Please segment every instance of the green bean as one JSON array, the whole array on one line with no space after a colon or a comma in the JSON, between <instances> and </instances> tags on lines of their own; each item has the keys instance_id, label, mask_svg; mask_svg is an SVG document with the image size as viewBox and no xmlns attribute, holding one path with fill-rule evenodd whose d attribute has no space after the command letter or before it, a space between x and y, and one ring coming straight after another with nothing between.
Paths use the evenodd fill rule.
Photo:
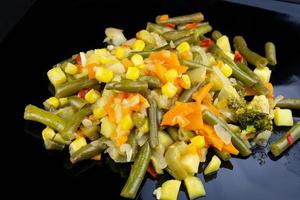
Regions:
<instances>
[{"instance_id":1,"label":"green bean","mask_svg":"<svg viewBox=\"0 0 300 200\"><path fill-rule=\"evenodd\" d=\"M154 32L161 35L162 34L169 31L170 31L174 30L168 27L163 26L149 22L147 24L146 30L150 32Z\"/></svg>"},{"instance_id":2,"label":"green bean","mask_svg":"<svg viewBox=\"0 0 300 200\"><path fill-rule=\"evenodd\" d=\"M193 94L199 89L202 84L203 83L195 83L197 84L193 84L190 89L184 91L180 96L178 100L178 101L183 102L187 102L191 101L192 97Z\"/></svg>"},{"instance_id":3,"label":"green bean","mask_svg":"<svg viewBox=\"0 0 300 200\"><path fill-rule=\"evenodd\" d=\"M147 82L149 88L152 89L156 89L161 87L161 84L159 78L158 78L154 76L140 76L138 80L141 81Z\"/></svg>"},{"instance_id":4,"label":"green bean","mask_svg":"<svg viewBox=\"0 0 300 200\"><path fill-rule=\"evenodd\" d=\"M182 64L188 67L190 68L188 69L202 68L200 67L210 68L210 67L197 62L186 60L181 60Z\"/></svg>"},{"instance_id":5,"label":"green bean","mask_svg":"<svg viewBox=\"0 0 300 200\"><path fill-rule=\"evenodd\" d=\"M83 99L77 96L72 96L68 98L71 105L77 109L78 110L84 107L87 103L88 102Z\"/></svg>"},{"instance_id":6,"label":"green bean","mask_svg":"<svg viewBox=\"0 0 300 200\"><path fill-rule=\"evenodd\" d=\"M300 136L300 123L298 122L297 124L293 126L290 130L279 139L271 145L271 151L276 158L278 156L282 153L298 140L299 140Z\"/></svg>"},{"instance_id":7,"label":"green bean","mask_svg":"<svg viewBox=\"0 0 300 200\"><path fill-rule=\"evenodd\" d=\"M148 86L147 82L143 81L137 81L129 80L125 79L127 80L122 80L119 82L113 82L106 84L106 87L104 87L108 90L115 90L127 92L143 92L147 91L148 87Z\"/></svg>"},{"instance_id":8,"label":"green bean","mask_svg":"<svg viewBox=\"0 0 300 200\"><path fill-rule=\"evenodd\" d=\"M300 107L300 98L285 98L281 100L275 105L281 108L296 109L298 109L299 111Z\"/></svg>"},{"instance_id":9,"label":"green bean","mask_svg":"<svg viewBox=\"0 0 300 200\"><path fill-rule=\"evenodd\" d=\"M151 150L148 142L146 142L141 148L134 163L131 168L129 176L120 194L122 197L134 199L143 180L147 169L149 164L151 154Z\"/></svg>"},{"instance_id":10,"label":"green bean","mask_svg":"<svg viewBox=\"0 0 300 200\"><path fill-rule=\"evenodd\" d=\"M81 129L83 134L91 140L95 140L99 138L100 136L98 132L100 128L100 127L96 125L93 125L89 127L82 127Z\"/></svg>"},{"instance_id":11,"label":"green bean","mask_svg":"<svg viewBox=\"0 0 300 200\"><path fill-rule=\"evenodd\" d=\"M257 67L264 67L268 64L268 60L264 57L263 57L249 49L247 46L246 42L242 36L236 36L233 41L235 49L237 49L243 56L248 62L256 66Z\"/></svg>"},{"instance_id":12,"label":"green bean","mask_svg":"<svg viewBox=\"0 0 300 200\"><path fill-rule=\"evenodd\" d=\"M174 24L181 24L193 22L200 22L204 20L204 17L202 13L201 12L197 12L197 13L187 15L179 16L174 17L166 19L167 20L160 20L160 16L156 17L156 23L159 24L169 24L167 23Z\"/></svg>"},{"instance_id":13,"label":"green bean","mask_svg":"<svg viewBox=\"0 0 300 200\"><path fill-rule=\"evenodd\" d=\"M130 145L132 149L132 153L131 160L134 160L138 152L138 145L136 139L136 135L133 133L131 133L128 139L128 144Z\"/></svg>"},{"instance_id":14,"label":"green bean","mask_svg":"<svg viewBox=\"0 0 300 200\"><path fill-rule=\"evenodd\" d=\"M223 161L227 161L230 160L231 156L230 153L226 152L219 151L218 149L214 148L215 153L219 156L217 157L220 157Z\"/></svg>"},{"instance_id":15,"label":"green bean","mask_svg":"<svg viewBox=\"0 0 300 200\"><path fill-rule=\"evenodd\" d=\"M254 84L253 88L258 94L263 95L267 95L269 91L268 90L257 75L246 65L242 63L237 62L236 65L248 75L252 78L258 82L255 84Z\"/></svg>"},{"instance_id":16,"label":"green bean","mask_svg":"<svg viewBox=\"0 0 300 200\"><path fill-rule=\"evenodd\" d=\"M198 35L199 34L195 33L187 36L185 36L174 41L173 42L174 46L176 46L183 42L194 43L196 43L199 39ZM171 47L170 43L167 44L161 47L157 48L153 50L154 52L165 49L171 49L174 47Z\"/></svg>"},{"instance_id":17,"label":"green bean","mask_svg":"<svg viewBox=\"0 0 300 200\"><path fill-rule=\"evenodd\" d=\"M234 62L234 61L229 58L221 49L216 46L218 45L212 45L212 46L210 49L210 50L216 57L216 58L221 60L232 68L233 72L233 76L237 79L242 81L245 85L250 86L251 86L258 82L252 78L239 68L237 66Z\"/></svg>"},{"instance_id":18,"label":"green bean","mask_svg":"<svg viewBox=\"0 0 300 200\"><path fill-rule=\"evenodd\" d=\"M53 113L58 116L65 120L67 120L71 118L76 111L76 109L72 106L69 106L61 108L60 109L54 112Z\"/></svg>"},{"instance_id":19,"label":"green bean","mask_svg":"<svg viewBox=\"0 0 300 200\"><path fill-rule=\"evenodd\" d=\"M265 45L265 55L267 59L268 60L270 65L275 66L277 64L276 53L276 48L274 44L275 43L269 42L268 41Z\"/></svg>"},{"instance_id":20,"label":"green bean","mask_svg":"<svg viewBox=\"0 0 300 200\"><path fill-rule=\"evenodd\" d=\"M70 160L73 164L78 162L81 161L86 160L98 155L104 151L107 147L107 146L105 143L106 139L102 137L94 141L93 141L86 145L82 147L71 155Z\"/></svg>"},{"instance_id":21,"label":"green bean","mask_svg":"<svg viewBox=\"0 0 300 200\"><path fill-rule=\"evenodd\" d=\"M157 123L160 124L161 124L164 113L164 111L162 109L158 108L157 109Z\"/></svg>"},{"instance_id":22,"label":"green bean","mask_svg":"<svg viewBox=\"0 0 300 200\"><path fill-rule=\"evenodd\" d=\"M207 25L203 25L195 28L194 29L186 30L178 30L166 32L162 35L167 41L174 41L179 39L190 35L195 33L199 35L203 35L211 31L212 29L212 28L208 23Z\"/></svg>"},{"instance_id":23,"label":"green bean","mask_svg":"<svg viewBox=\"0 0 300 200\"><path fill-rule=\"evenodd\" d=\"M66 123L62 118L52 113L39 108L33 105L30 104L26 106L24 114L24 119L39 122L54 129L58 131L61 131L65 129Z\"/></svg>"},{"instance_id":24,"label":"green bean","mask_svg":"<svg viewBox=\"0 0 300 200\"><path fill-rule=\"evenodd\" d=\"M226 122L216 116L208 110L205 110L203 113L203 120L210 125L212 125L212 126L219 123L221 125L229 132L231 136L231 140L234 146L238 149L240 154L243 156L249 156L252 152L240 138L230 130Z\"/></svg>"},{"instance_id":25,"label":"green bean","mask_svg":"<svg viewBox=\"0 0 300 200\"><path fill-rule=\"evenodd\" d=\"M211 36L214 41L217 41L221 36L222 38L223 34L217 30L216 30L212 32Z\"/></svg>"},{"instance_id":26,"label":"green bean","mask_svg":"<svg viewBox=\"0 0 300 200\"><path fill-rule=\"evenodd\" d=\"M152 148L155 148L158 144L158 132L157 115L157 105L155 101L149 96L151 95L147 95L147 99L150 105L150 107L148 111L149 121L150 139L150 144Z\"/></svg>"},{"instance_id":27,"label":"green bean","mask_svg":"<svg viewBox=\"0 0 300 200\"><path fill-rule=\"evenodd\" d=\"M64 149L65 145L63 144L61 144L52 140L46 139L48 140L44 140L44 145L47 150L57 150L62 151Z\"/></svg>"},{"instance_id":28,"label":"green bean","mask_svg":"<svg viewBox=\"0 0 300 200\"><path fill-rule=\"evenodd\" d=\"M195 134L191 131L183 128L179 128L178 131L178 137L180 141L186 141L184 142L190 141L191 138L195 136Z\"/></svg>"},{"instance_id":29,"label":"green bean","mask_svg":"<svg viewBox=\"0 0 300 200\"><path fill-rule=\"evenodd\" d=\"M65 127L61 133L62 137L66 140L71 140L73 139L75 135L74 134L77 129L80 125L83 119L88 115L92 113L92 109L89 107L85 107L87 108L83 108L75 113L68 121L65 126Z\"/></svg>"},{"instance_id":30,"label":"green bean","mask_svg":"<svg viewBox=\"0 0 300 200\"><path fill-rule=\"evenodd\" d=\"M174 141L179 141L178 129L174 127L171 126L167 128L167 131L168 133Z\"/></svg>"},{"instance_id":31,"label":"green bean","mask_svg":"<svg viewBox=\"0 0 300 200\"><path fill-rule=\"evenodd\" d=\"M90 88L94 86L99 82L94 79L89 79L86 76L84 77L67 82L55 88L55 96L58 98L66 97L74 94L83 89Z\"/></svg>"}]
</instances>

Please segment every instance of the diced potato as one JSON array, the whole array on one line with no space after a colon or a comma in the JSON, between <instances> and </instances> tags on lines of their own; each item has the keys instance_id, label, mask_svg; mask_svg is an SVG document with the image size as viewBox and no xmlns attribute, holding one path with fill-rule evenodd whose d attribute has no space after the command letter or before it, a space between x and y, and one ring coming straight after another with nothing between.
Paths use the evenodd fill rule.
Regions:
<instances>
[{"instance_id":1,"label":"diced potato","mask_svg":"<svg viewBox=\"0 0 300 200\"><path fill-rule=\"evenodd\" d=\"M188 71L187 74L189 77L192 84L195 83L200 83L204 81L206 76L206 68L204 67L198 67L200 68L193 69Z\"/></svg>"},{"instance_id":2,"label":"diced potato","mask_svg":"<svg viewBox=\"0 0 300 200\"><path fill-rule=\"evenodd\" d=\"M214 155L209 163L205 169L204 172L205 175L215 172L219 170L221 164L221 160L215 155Z\"/></svg>"},{"instance_id":3,"label":"diced potato","mask_svg":"<svg viewBox=\"0 0 300 200\"><path fill-rule=\"evenodd\" d=\"M151 161L154 169L157 174L163 174L163 170L161 168L159 164L159 162L156 157L152 156L151 157Z\"/></svg>"},{"instance_id":4,"label":"diced potato","mask_svg":"<svg viewBox=\"0 0 300 200\"><path fill-rule=\"evenodd\" d=\"M67 80L65 73L62 71L60 67L55 67L51 69L47 72L47 75L50 81L53 85L53 86L57 86L62 84L63 83Z\"/></svg>"},{"instance_id":5,"label":"diced potato","mask_svg":"<svg viewBox=\"0 0 300 200\"><path fill-rule=\"evenodd\" d=\"M109 120L108 117L104 117L103 119L102 117L101 123L102 121L101 126L101 128L100 133L106 137L106 138L110 138L112 134L116 129L116 125Z\"/></svg>"},{"instance_id":6,"label":"diced potato","mask_svg":"<svg viewBox=\"0 0 300 200\"><path fill-rule=\"evenodd\" d=\"M292 111L289 109L281 109L277 107L277 108L274 109L274 121L276 126L293 126L293 120Z\"/></svg>"},{"instance_id":7,"label":"diced potato","mask_svg":"<svg viewBox=\"0 0 300 200\"><path fill-rule=\"evenodd\" d=\"M172 139L167 133L163 131L159 131L158 134L158 138L159 144L162 144L166 149L169 145L173 144L174 141Z\"/></svg>"},{"instance_id":8,"label":"diced potato","mask_svg":"<svg viewBox=\"0 0 300 200\"><path fill-rule=\"evenodd\" d=\"M72 154L78 150L82 147L86 145L87 145L87 143L84 137L80 137L76 138L70 145L69 148L70 154Z\"/></svg>"},{"instance_id":9,"label":"diced potato","mask_svg":"<svg viewBox=\"0 0 300 200\"><path fill-rule=\"evenodd\" d=\"M181 183L181 181L177 180L168 180L162 184L161 191L161 200L177 200L177 198L179 191Z\"/></svg>"},{"instance_id":10,"label":"diced potato","mask_svg":"<svg viewBox=\"0 0 300 200\"><path fill-rule=\"evenodd\" d=\"M184 178L184 183L186 187L189 197L190 200L192 200L206 195L206 192L201 180L200 179L199 177L192 176L188 176L185 180Z\"/></svg>"},{"instance_id":11,"label":"diced potato","mask_svg":"<svg viewBox=\"0 0 300 200\"><path fill-rule=\"evenodd\" d=\"M227 52L231 52L231 46L230 48L229 38L225 35L223 35L223 36L218 39L217 39L216 43L218 47L222 49L223 51Z\"/></svg>"},{"instance_id":12,"label":"diced potato","mask_svg":"<svg viewBox=\"0 0 300 200\"><path fill-rule=\"evenodd\" d=\"M254 72L260 79L263 83L268 83L270 80L271 74L271 70L267 67L263 67L261 68L256 68L254 71Z\"/></svg>"},{"instance_id":13,"label":"diced potato","mask_svg":"<svg viewBox=\"0 0 300 200\"><path fill-rule=\"evenodd\" d=\"M191 143L195 145L196 147L200 149L205 146L205 141L204 136L203 136L197 135L199 136L196 136L192 138L191 139Z\"/></svg>"},{"instance_id":14,"label":"diced potato","mask_svg":"<svg viewBox=\"0 0 300 200\"><path fill-rule=\"evenodd\" d=\"M198 154L189 154L191 153L184 155L181 157L181 163L184 168L188 173L193 175L194 174L198 172L199 165L200 161Z\"/></svg>"}]
</instances>

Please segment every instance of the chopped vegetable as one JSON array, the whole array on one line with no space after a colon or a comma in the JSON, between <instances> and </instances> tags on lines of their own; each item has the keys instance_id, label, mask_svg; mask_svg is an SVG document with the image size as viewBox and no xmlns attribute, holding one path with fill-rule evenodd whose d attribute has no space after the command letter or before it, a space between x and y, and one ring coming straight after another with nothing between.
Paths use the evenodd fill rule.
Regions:
<instances>
[{"instance_id":1,"label":"chopped vegetable","mask_svg":"<svg viewBox=\"0 0 300 200\"><path fill-rule=\"evenodd\" d=\"M181 183L181 181L175 180L168 180L162 184L161 190L161 194L160 199L165 200L177 200L177 198L179 191Z\"/></svg>"},{"instance_id":2,"label":"chopped vegetable","mask_svg":"<svg viewBox=\"0 0 300 200\"><path fill-rule=\"evenodd\" d=\"M206 175L210 174L219 170L221 164L221 160L216 156L214 155L211 160L207 166L204 171L205 176Z\"/></svg>"},{"instance_id":3,"label":"chopped vegetable","mask_svg":"<svg viewBox=\"0 0 300 200\"><path fill-rule=\"evenodd\" d=\"M288 109L281 109L277 107L276 109L275 107L274 114L274 122L276 126L293 126L293 122L292 111Z\"/></svg>"},{"instance_id":4,"label":"chopped vegetable","mask_svg":"<svg viewBox=\"0 0 300 200\"><path fill-rule=\"evenodd\" d=\"M192 200L206 195L205 189L203 185L201 180L197 177L193 176L188 176L188 177L184 179L184 183L187 189L188 195L189 195L189 199Z\"/></svg>"}]
</instances>

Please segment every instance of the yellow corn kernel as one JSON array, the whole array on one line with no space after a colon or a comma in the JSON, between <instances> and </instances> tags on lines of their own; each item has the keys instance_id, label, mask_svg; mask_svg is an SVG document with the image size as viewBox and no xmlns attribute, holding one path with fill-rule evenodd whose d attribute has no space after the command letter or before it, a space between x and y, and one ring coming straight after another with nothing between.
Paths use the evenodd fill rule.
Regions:
<instances>
[{"instance_id":1,"label":"yellow corn kernel","mask_svg":"<svg viewBox=\"0 0 300 200\"><path fill-rule=\"evenodd\" d=\"M155 40L153 36L146 30L142 30L136 33L137 40L138 39L140 39L146 42L146 43L153 44L155 43Z\"/></svg>"},{"instance_id":2,"label":"yellow corn kernel","mask_svg":"<svg viewBox=\"0 0 300 200\"><path fill-rule=\"evenodd\" d=\"M67 66L65 67L65 71L67 74L74 75L77 73L78 73L78 67L75 65L71 63L67 63Z\"/></svg>"},{"instance_id":3,"label":"yellow corn kernel","mask_svg":"<svg viewBox=\"0 0 300 200\"><path fill-rule=\"evenodd\" d=\"M55 97L51 97L47 99L47 100L43 103L48 107L58 108L60 104L59 99Z\"/></svg>"},{"instance_id":4,"label":"yellow corn kernel","mask_svg":"<svg viewBox=\"0 0 300 200\"><path fill-rule=\"evenodd\" d=\"M128 114L123 117L122 118L120 122L121 128L125 131L130 131L133 127L134 125L130 114Z\"/></svg>"},{"instance_id":5,"label":"yellow corn kernel","mask_svg":"<svg viewBox=\"0 0 300 200\"><path fill-rule=\"evenodd\" d=\"M51 69L47 72L47 75L51 83L55 86L56 86L60 85L66 81L66 76L64 72L62 71L60 67L55 67Z\"/></svg>"},{"instance_id":6,"label":"yellow corn kernel","mask_svg":"<svg viewBox=\"0 0 300 200\"><path fill-rule=\"evenodd\" d=\"M166 80L170 82L174 82L177 77L178 77L178 73L177 70L173 69L169 69L165 74L165 76Z\"/></svg>"},{"instance_id":7,"label":"yellow corn kernel","mask_svg":"<svg viewBox=\"0 0 300 200\"><path fill-rule=\"evenodd\" d=\"M87 144L86 139L84 137L80 136L78 137L73 141L72 142L69 146L70 154L74 153L75 152L84 146L88 145Z\"/></svg>"},{"instance_id":8,"label":"yellow corn kernel","mask_svg":"<svg viewBox=\"0 0 300 200\"><path fill-rule=\"evenodd\" d=\"M139 128L139 132L141 133L145 133L149 132L149 121L150 120L146 119L143 125Z\"/></svg>"},{"instance_id":9,"label":"yellow corn kernel","mask_svg":"<svg viewBox=\"0 0 300 200\"><path fill-rule=\"evenodd\" d=\"M142 40L137 39L137 40L134 41L131 47L134 51L143 51L145 47L145 42Z\"/></svg>"},{"instance_id":10,"label":"yellow corn kernel","mask_svg":"<svg viewBox=\"0 0 300 200\"><path fill-rule=\"evenodd\" d=\"M45 142L45 140L49 140L53 139L56 133L55 132L52 128L46 127L47 128L43 129L42 133L42 137Z\"/></svg>"},{"instance_id":11,"label":"yellow corn kernel","mask_svg":"<svg viewBox=\"0 0 300 200\"><path fill-rule=\"evenodd\" d=\"M104 56L99 56L99 62L102 64L108 64L113 62L114 61Z\"/></svg>"},{"instance_id":12,"label":"yellow corn kernel","mask_svg":"<svg viewBox=\"0 0 300 200\"><path fill-rule=\"evenodd\" d=\"M93 109L93 115L95 119L99 119L103 118L107 114L104 107L97 107Z\"/></svg>"},{"instance_id":13,"label":"yellow corn kernel","mask_svg":"<svg viewBox=\"0 0 300 200\"><path fill-rule=\"evenodd\" d=\"M184 53L182 52L189 51L190 50L190 46L188 42L183 42L179 44L176 48L179 54Z\"/></svg>"},{"instance_id":14,"label":"yellow corn kernel","mask_svg":"<svg viewBox=\"0 0 300 200\"><path fill-rule=\"evenodd\" d=\"M107 53L108 52L106 48L103 48L99 49L95 49L94 52L96 54L100 54Z\"/></svg>"},{"instance_id":15,"label":"yellow corn kernel","mask_svg":"<svg viewBox=\"0 0 300 200\"><path fill-rule=\"evenodd\" d=\"M223 74L227 77L230 77L232 75L233 71L231 67L226 64L224 64L220 69Z\"/></svg>"},{"instance_id":16,"label":"yellow corn kernel","mask_svg":"<svg viewBox=\"0 0 300 200\"><path fill-rule=\"evenodd\" d=\"M184 85L183 84L184 89L190 89L191 85L191 81L189 76L187 75L182 75L182 77L181 77L183 81Z\"/></svg>"},{"instance_id":17,"label":"yellow corn kernel","mask_svg":"<svg viewBox=\"0 0 300 200\"><path fill-rule=\"evenodd\" d=\"M113 73L114 72L109 69L103 67L99 67L98 69L97 67L95 78L96 76L96 79L100 82L108 83L112 80L114 75Z\"/></svg>"},{"instance_id":18,"label":"yellow corn kernel","mask_svg":"<svg viewBox=\"0 0 300 200\"><path fill-rule=\"evenodd\" d=\"M145 64L141 64L137 66L139 69L143 69L147 66Z\"/></svg>"},{"instance_id":19,"label":"yellow corn kernel","mask_svg":"<svg viewBox=\"0 0 300 200\"><path fill-rule=\"evenodd\" d=\"M114 50L116 51L114 52L116 57L119 59L123 59L125 56L125 52L124 48L120 47L118 47Z\"/></svg>"},{"instance_id":20,"label":"yellow corn kernel","mask_svg":"<svg viewBox=\"0 0 300 200\"><path fill-rule=\"evenodd\" d=\"M136 80L139 76L140 75L139 68L135 67L129 67L126 74L126 78L132 80Z\"/></svg>"},{"instance_id":21,"label":"yellow corn kernel","mask_svg":"<svg viewBox=\"0 0 300 200\"><path fill-rule=\"evenodd\" d=\"M143 57L139 54L134 54L131 58L131 62L132 62L134 66L138 66L139 65L144 64L144 62Z\"/></svg>"},{"instance_id":22,"label":"yellow corn kernel","mask_svg":"<svg viewBox=\"0 0 300 200\"><path fill-rule=\"evenodd\" d=\"M62 106L64 106L68 104L69 102L68 98L64 97L65 98L59 98L59 104Z\"/></svg>"},{"instance_id":23,"label":"yellow corn kernel","mask_svg":"<svg viewBox=\"0 0 300 200\"><path fill-rule=\"evenodd\" d=\"M174 97L176 94L178 89L173 83L169 82L168 82L163 86L162 87L162 94L163 94L170 98Z\"/></svg>"},{"instance_id":24,"label":"yellow corn kernel","mask_svg":"<svg viewBox=\"0 0 300 200\"><path fill-rule=\"evenodd\" d=\"M85 100L90 103L92 104L96 102L100 97L100 96L99 92L93 89L89 90L85 95Z\"/></svg>"},{"instance_id":25,"label":"yellow corn kernel","mask_svg":"<svg viewBox=\"0 0 300 200\"><path fill-rule=\"evenodd\" d=\"M197 135L199 136L196 136L192 138L191 139L191 143L195 145L196 147L200 149L204 147L205 145L205 141L204 136Z\"/></svg>"}]
</instances>

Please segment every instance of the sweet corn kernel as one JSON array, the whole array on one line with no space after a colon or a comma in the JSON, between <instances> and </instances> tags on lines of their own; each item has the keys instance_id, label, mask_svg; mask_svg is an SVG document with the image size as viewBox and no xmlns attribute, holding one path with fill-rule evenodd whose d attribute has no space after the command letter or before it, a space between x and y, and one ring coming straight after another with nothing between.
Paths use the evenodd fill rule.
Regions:
<instances>
[{"instance_id":1,"label":"sweet corn kernel","mask_svg":"<svg viewBox=\"0 0 300 200\"><path fill-rule=\"evenodd\" d=\"M165 76L166 80L170 82L174 82L177 77L178 77L178 73L177 70L173 69L169 69L165 74Z\"/></svg>"},{"instance_id":2,"label":"sweet corn kernel","mask_svg":"<svg viewBox=\"0 0 300 200\"><path fill-rule=\"evenodd\" d=\"M104 107L97 107L93 109L93 115L95 119L99 119L103 118L107 114Z\"/></svg>"},{"instance_id":3,"label":"sweet corn kernel","mask_svg":"<svg viewBox=\"0 0 300 200\"><path fill-rule=\"evenodd\" d=\"M58 108L60 104L59 99L55 97L51 97L47 99L44 103L45 106L47 107Z\"/></svg>"},{"instance_id":4,"label":"sweet corn kernel","mask_svg":"<svg viewBox=\"0 0 300 200\"><path fill-rule=\"evenodd\" d=\"M59 104L62 106L64 106L68 104L69 102L68 98L64 97L66 98L59 98Z\"/></svg>"},{"instance_id":5,"label":"sweet corn kernel","mask_svg":"<svg viewBox=\"0 0 300 200\"><path fill-rule=\"evenodd\" d=\"M47 128L43 129L42 133L42 137L44 141L46 140L50 140L54 138L52 137L54 137L56 133L55 132L52 128L46 127Z\"/></svg>"},{"instance_id":6,"label":"sweet corn kernel","mask_svg":"<svg viewBox=\"0 0 300 200\"><path fill-rule=\"evenodd\" d=\"M126 74L126 78L132 80L136 80L139 76L140 75L139 68L135 67L129 67Z\"/></svg>"},{"instance_id":7,"label":"sweet corn kernel","mask_svg":"<svg viewBox=\"0 0 300 200\"><path fill-rule=\"evenodd\" d=\"M226 64L224 64L220 69L223 74L227 77L230 77L232 75L233 71L231 67Z\"/></svg>"},{"instance_id":8,"label":"sweet corn kernel","mask_svg":"<svg viewBox=\"0 0 300 200\"><path fill-rule=\"evenodd\" d=\"M78 73L78 67L75 65L71 63L67 63L67 66L65 67L65 71L67 74L74 75L77 73Z\"/></svg>"},{"instance_id":9,"label":"sweet corn kernel","mask_svg":"<svg viewBox=\"0 0 300 200\"><path fill-rule=\"evenodd\" d=\"M120 122L121 128L125 131L130 131L133 127L134 125L130 114L128 114L123 117L122 118Z\"/></svg>"},{"instance_id":10,"label":"sweet corn kernel","mask_svg":"<svg viewBox=\"0 0 300 200\"><path fill-rule=\"evenodd\" d=\"M104 56L99 56L99 62L102 64L108 64L113 62L114 61Z\"/></svg>"},{"instance_id":11,"label":"sweet corn kernel","mask_svg":"<svg viewBox=\"0 0 300 200\"><path fill-rule=\"evenodd\" d=\"M86 139L84 137L80 136L76 138L69 146L70 154L72 154L84 146L87 145Z\"/></svg>"},{"instance_id":12,"label":"sweet corn kernel","mask_svg":"<svg viewBox=\"0 0 300 200\"><path fill-rule=\"evenodd\" d=\"M190 46L188 42L183 42L179 44L176 48L179 54L184 53L182 52L189 51L190 50Z\"/></svg>"},{"instance_id":13,"label":"sweet corn kernel","mask_svg":"<svg viewBox=\"0 0 300 200\"><path fill-rule=\"evenodd\" d=\"M137 66L139 69L143 69L147 66L145 64L141 64Z\"/></svg>"},{"instance_id":14,"label":"sweet corn kernel","mask_svg":"<svg viewBox=\"0 0 300 200\"><path fill-rule=\"evenodd\" d=\"M120 47L118 47L114 50L116 51L114 52L116 57L119 59L123 59L125 56L125 52L124 48Z\"/></svg>"},{"instance_id":15,"label":"sweet corn kernel","mask_svg":"<svg viewBox=\"0 0 300 200\"><path fill-rule=\"evenodd\" d=\"M155 40L153 36L146 30L142 30L136 33L137 40L138 39L140 39L146 42L146 43L153 44L155 43Z\"/></svg>"},{"instance_id":16,"label":"sweet corn kernel","mask_svg":"<svg viewBox=\"0 0 300 200\"><path fill-rule=\"evenodd\" d=\"M190 89L191 85L191 81L189 76L187 75L182 75L182 77L181 77L183 81L184 85L183 84L184 89Z\"/></svg>"},{"instance_id":17,"label":"sweet corn kernel","mask_svg":"<svg viewBox=\"0 0 300 200\"><path fill-rule=\"evenodd\" d=\"M173 83L169 82L168 82L163 86L162 87L162 94L163 94L170 98L174 97L176 94L178 89L177 88Z\"/></svg>"},{"instance_id":18,"label":"sweet corn kernel","mask_svg":"<svg viewBox=\"0 0 300 200\"><path fill-rule=\"evenodd\" d=\"M149 132L149 121L150 120L146 119L143 125L139 128L139 132L141 133L145 133Z\"/></svg>"},{"instance_id":19,"label":"sweet corn kernel","mask_svg":"<svg viewBox=\"0 0 300 200\"><path fill-rule=\"evenodd\" d=\"M90 103L92 104L96 102L100 97L100 96L99 92L93 89L89 90L85 95L85 100Z\"/></svg>"},{"instance_id":20,"label":"sweet corn kernel","mask_svg":"<svg viewBox=\"0 0 300 200\"><path fill-rule=\"evenodd\" d=\"M112 71L109 69L103 67L99 67L98 69L97 67L96 73L96 77L95 75L96 79L100 82L104 82L107 83L111 81L112 80L114 75Z\"/></svg>"},{"instance_id":21,"label":"sweet corn kernel","mask_svg":"<svg viewBox=\"0 0 300 200\"><path fill-rule=\"evenodd\" d=\"M144 62L144 61L142 56L138 54L134 54L131 58L131 62L135 65L133 66L137 66L145 63Z\"/></svg>"},{"instance_id":22,"label":"sweet corn kernel","mask_svg":"<svg viewBox=\"0 0 300 200\"><path fill-rule=\"evenodd\" d=\"M107 53L108 52L106 48L103 48L99 49L95 49L94 52L96 54L100 54Z\"/></svg>"},{"instance_id":23,"label":"sweet corn kernel","mask_svg":"<svg viewBox=\"0 0 300 200\"><path fill-rule=\"evenodd\" d=\"M200 149L204 147L205 145L205 141L204 136L197 135L199 136L196 136L192 138L191 139L191 143L195 145L196 147Z\"/></svg>"},{"instance_id":24,"label":"sweet corn kernel","mask_svg":"<svg viewBox=\"0 0 300 200\"><path fill-rule=\"evenodd\" d=\"M145 42L142 40L137 39L137 40L134 41L131 47L134 51L143 51L145 47Z\"/></svg>"},{"instance_id":25,"label":"sweet corn kernel","mask_svg":"<svg viewBox=\"0 0 300 200\"><path fill-rule=\"evenodd\" d=\"M55 86L56 86L60 85L66 81L66 76L64 72L62 71L60 67L55 67L51 69L47 72L47 75L51 83Z\"/></svg>"}]
</instances>

